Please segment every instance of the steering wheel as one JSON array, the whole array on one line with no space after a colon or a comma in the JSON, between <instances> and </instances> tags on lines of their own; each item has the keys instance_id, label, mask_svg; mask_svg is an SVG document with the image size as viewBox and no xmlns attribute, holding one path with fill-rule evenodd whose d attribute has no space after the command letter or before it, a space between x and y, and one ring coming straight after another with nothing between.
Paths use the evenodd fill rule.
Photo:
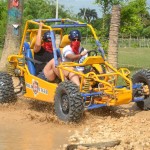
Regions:
<instances>
[{"instance_id":1,"label":"steering wheel","mask_svg":"<svg viewBox=\"0 0 150 150\"><path fill-rule=\"evenodd\" d=\"M94 50L90 50L86 52L88 53L87 54L81 57L78 62L81 63L83 62L86 57L91 56L97 56L98 54L98 52Z\"/></svg>"},{"instance_id":2,"label":"steering wheel","mask_svg":"<svg viewBox=\"0 0 150 150\"><path fill-rule=\"evenodd\" d=\"M98 54L99 53L95 50L90 50L87 52L88 56L97 56Z\"/></svg>"},{"instance_id":3,"label":"steering wheel","mask_svg":"<svg viewBox=\"0 0 150 150\"><path fill-rule=\"evenodd\" d=\"M89 56L97 56L98 52L94 50L90 50L86 52L88 53L87 54L81 57L78 61L78 63L82 63L85 59L86 58ZM78 69L76 70L84 70L84 67L77 67Z\"/></svg>"}]
</instances>

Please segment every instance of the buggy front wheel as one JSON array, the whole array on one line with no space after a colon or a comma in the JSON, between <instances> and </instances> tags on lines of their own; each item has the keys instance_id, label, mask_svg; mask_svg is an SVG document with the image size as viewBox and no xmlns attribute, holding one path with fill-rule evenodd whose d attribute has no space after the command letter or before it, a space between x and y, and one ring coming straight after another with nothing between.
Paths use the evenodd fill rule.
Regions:
<instances>
[{"instance_id":1,"label":"buggy front wheel","mask_svg":"<svg viewBox=\"0 0 150 150\"><path fill-rule=\"evenodd\" d=\"M79 91L79 87L70 81L64 81L59 84L56 90L55 97L54 108L55 106L55 112L59 119L60 119L66 122L78 122L82 117L84 108L83 105L83 101L81 95Z\"/></svg>"}]
</instances>

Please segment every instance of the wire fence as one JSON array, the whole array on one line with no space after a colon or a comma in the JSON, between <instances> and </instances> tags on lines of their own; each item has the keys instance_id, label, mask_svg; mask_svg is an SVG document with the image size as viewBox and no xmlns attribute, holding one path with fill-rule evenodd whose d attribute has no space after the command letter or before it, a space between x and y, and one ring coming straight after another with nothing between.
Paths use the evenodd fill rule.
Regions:
<instances>
[{"instance_id":1,"label":"wire fence","mask_svg":"<svg viewBox=\"0 0 150 150\"><path fill-rule=\"evenodd\" d=\"M146 39L144 38L142 39L119 39L118 57L118 67L126 67L132 70L136 70L142 68L150 68L150 39ZM94 50L96 47L95 48L95 43L93 39L88 38L84 38L82 42L84 47L90 50ZM0 38L0 55L1 53L3 48L4 42L4 40L1 40L1 36Z\"/></svg>"},{"instance_id":2,"label":"wire fence","mask_svg":"<svg viewBox=\"0 0 150 150\"><path fill-rule=\"evenodd\" d=\"M131 38L133 39L127 39L119 38L118 49L118 67L124 67L128 68L133 71L136 70L144 68L150 68L150 39L143 38L139 39ZM85 38L83 42L85 46L89 47L87 48L92 48L92 45L94 44L90 44L91 39L89 39Z\"/></svg>"},{"instance_id":3,"label":"wire fence","mask_svg":"<svg viewBox=\"0 0 150 150\"><path fill-rule=\"evenodd\" d=\"M150 39L146 38L128 38L130 39L123 38L119 38L119 47L132 47L137 48L135 47L140 48L144 48L142 47L146 48L150 48Z\"/></svg>"},{"instance_id":4,"label":"wire fence","mask_svg":"<svg viewBox=\"0 0 150 150\"><path fill-rule=\"evenodd\" d=\"M136 70L144 68L150 68L150 39L148 38L131 38L127 39L123 38L119 38L118 58L118 67L126 67L133 71Z\"/></svg>"}]
</instances>

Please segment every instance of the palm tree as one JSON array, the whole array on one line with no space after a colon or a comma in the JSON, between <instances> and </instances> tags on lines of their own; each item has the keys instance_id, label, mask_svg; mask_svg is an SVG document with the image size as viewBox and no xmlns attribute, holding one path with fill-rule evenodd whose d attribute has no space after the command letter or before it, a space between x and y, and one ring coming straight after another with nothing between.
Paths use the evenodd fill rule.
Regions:
<instances>
[{"instance_id":1,"label":"palm tree","mask_svg":"<svg viewBox=\"0 0 150 150\"><path fill-rule=\"evenodd\" d=\"M80 8L80 12L77 14L79 17L83 17L83 19L87 19L85 17L86 8Z\"/></svg>"},{"instance_id":2,"label":"palm tree","mask_svg":"<svg viewBox=\"0 0 150 150\"><path fill-rule=\"evenodd\" d=\"M7 57L11 54L16 54L19 48L20 38L21 27L22 19L23 2L23 0L8 0L8 17L6 33L4 46L3 50L0 64L1 64L0 68L3 70L5 70L7 62Z\"/></svg>"},{"instance_id":3,"label":"palm tree","mask_svg":"<svg viewBox=\"0 0 150 150\"><path fill-rule=\"evenodd\" d=\"M86 23L90 23L92 20L99 18L97 16L97 11L96 13L95 9L91 9L87 8L88 9L84 8L81 8L79 14L78 12L78 16L83 17L83 19L84 19L88 22Z\"/></svg>"},{"instance_id":4,"label":"palm tree","mask_svg":"<svg viewBox=\"0 0 150 150\"><path fill-rule=\"evenodd\" d=\"M105 26L105 22L104 18L107 12L109 12L110 8L112 8L110 27L109 38L108 55L108 59L109 63L110 63L115 67L117 68L118 60L118 38L120 23L120 13L121 9L120 8L120 4L121 4L128 1L129 0L95 0L95 3L100 4L102 6L103 12L103 30Z\"/></svg>"},{"instance_id":5,"label":"palm tree","mask_svg":"<svg viewBox=\"0 0 150 150\"><path fill-rule=\"evenodd\" d=\"M89 7L86 11L85 15L88 23L89 23L93 20L97 19L98 18L97 15L97 11L96 13L95 9L89 9Z\"/></svg>"},{"instance_id":6,"label":"palm tree","mask_svg":"<svg viewBox=\"0 0 150 150\"><path fill-rule=\"evenodd\" d=\"M108 54L108 62L111 63L115 68L119 67L117 66L118 62L118 38L120 23L120 5L113 5L112 9L112 13L110 26L109 39Z\"/></svg>"}]
</instances>

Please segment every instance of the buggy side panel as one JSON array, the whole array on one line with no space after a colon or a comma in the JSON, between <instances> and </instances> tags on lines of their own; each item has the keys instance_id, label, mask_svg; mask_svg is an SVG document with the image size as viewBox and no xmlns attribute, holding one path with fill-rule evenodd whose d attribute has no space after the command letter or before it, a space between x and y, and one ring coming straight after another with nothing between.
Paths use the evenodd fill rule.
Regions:
<instances>
[{"instance_id":1,"label":"buggy side panel","mask_svg":"<svg viewBox=\"0 0 150 150\"><path fill-rule=\"evenodd\" d=\"M57 86L57 84L48 82L41 79L37 77L32 75L28 72L25 72L24 75L25 79L26 93L25 92L24 96L27 97L40 100L43 101L49 102L53 102L55 93Z\"/></svg>"}]
</instances>

